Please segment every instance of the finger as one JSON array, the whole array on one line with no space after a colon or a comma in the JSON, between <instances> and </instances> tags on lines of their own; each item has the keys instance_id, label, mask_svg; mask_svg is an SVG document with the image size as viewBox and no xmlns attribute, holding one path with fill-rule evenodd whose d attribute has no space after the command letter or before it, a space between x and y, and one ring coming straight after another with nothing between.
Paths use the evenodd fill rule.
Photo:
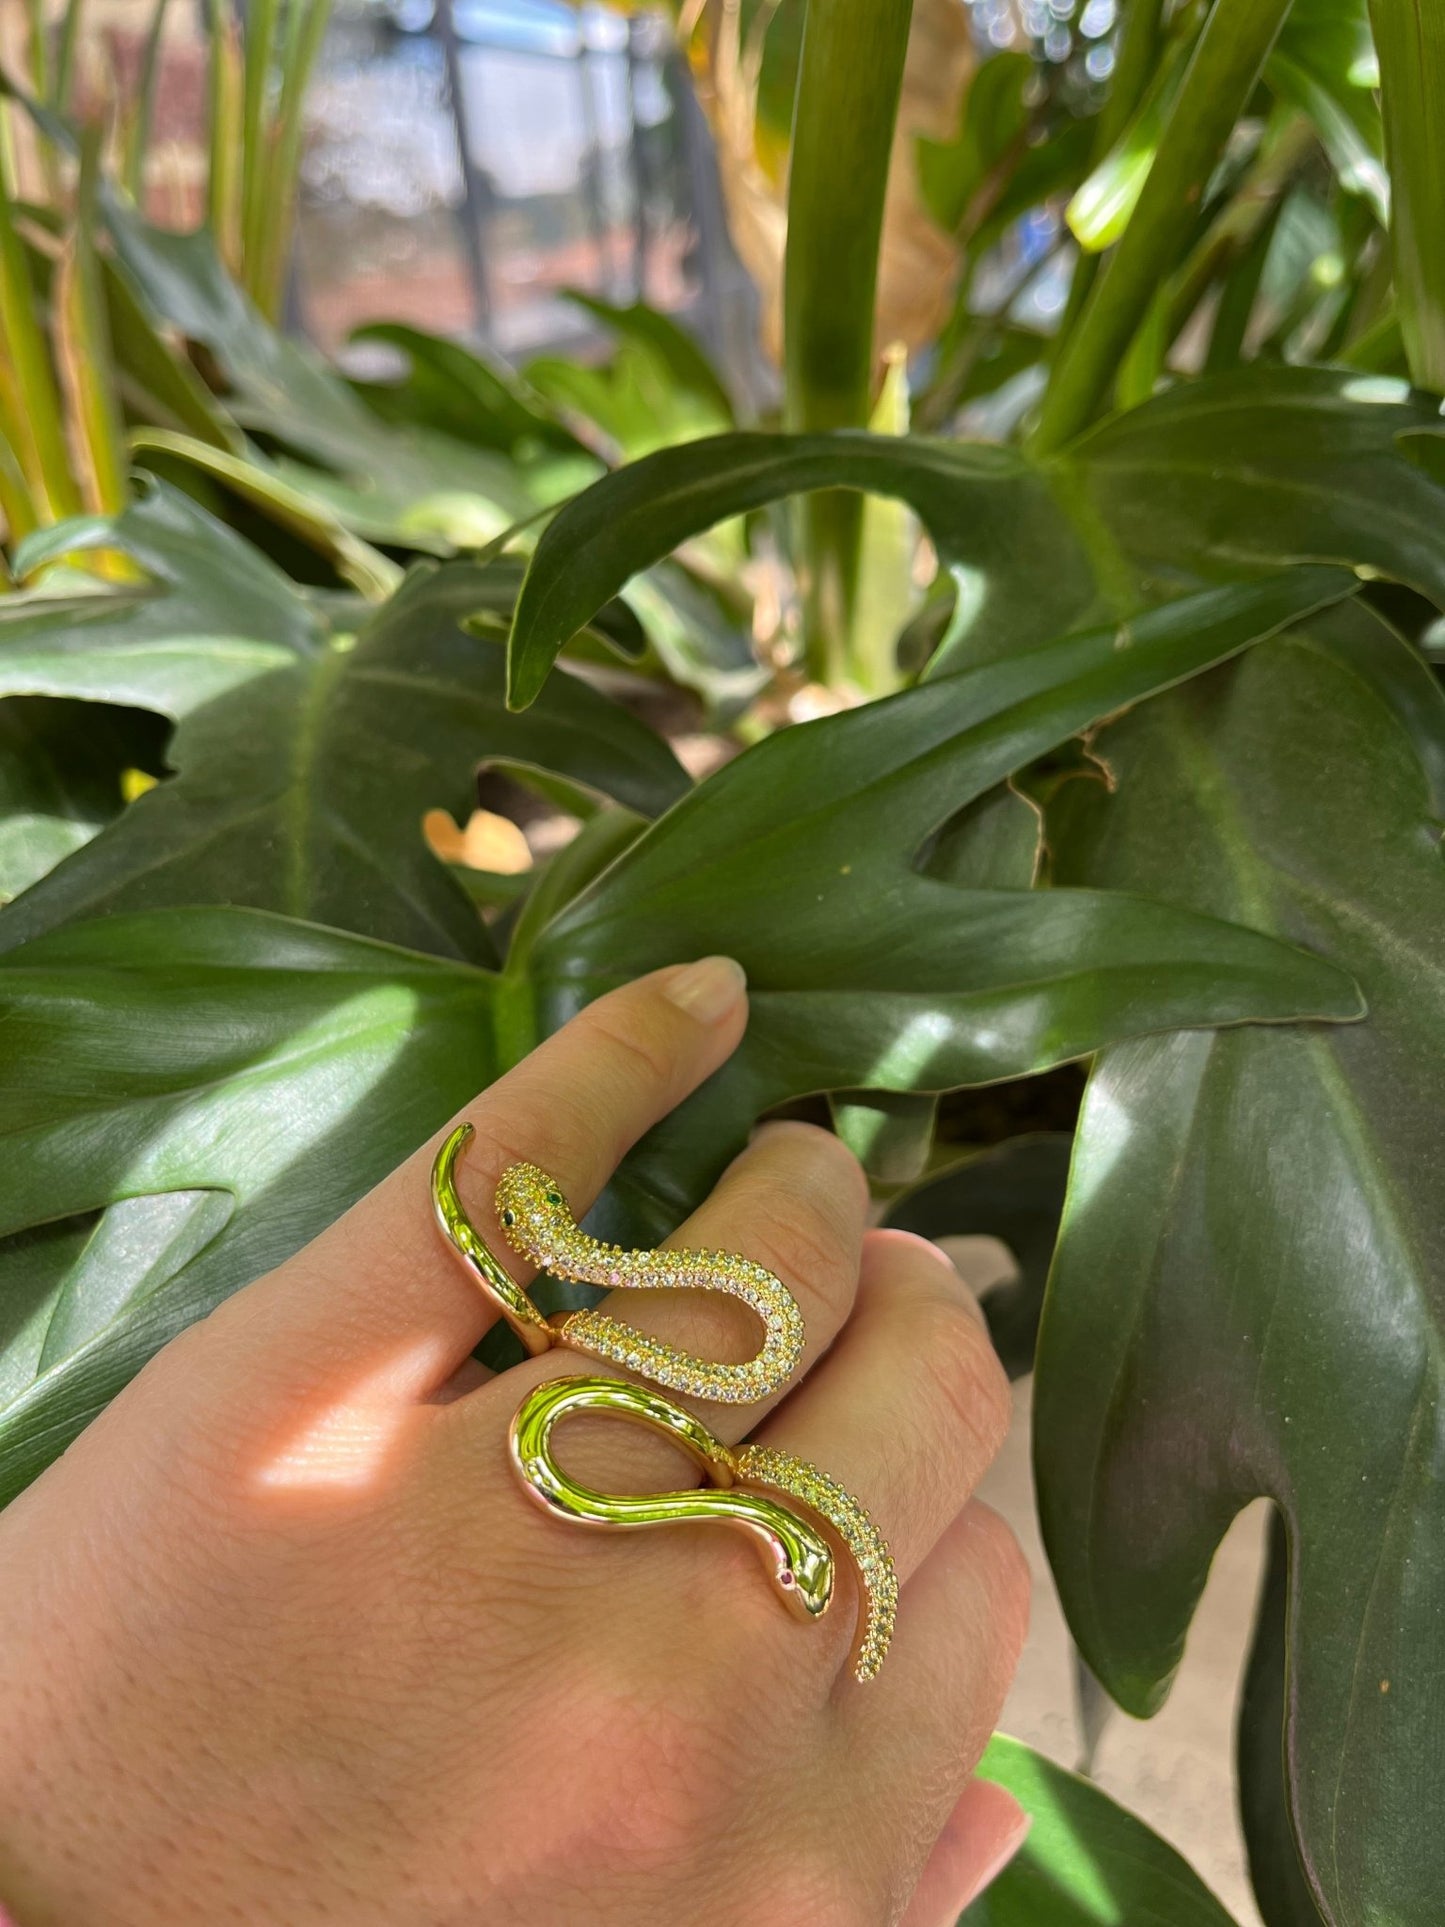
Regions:
<instances>
[{"instance_id":1,"label":"finger","mask_svg":"<svg viewBox=\"0 0 1445 1927\"><path fill-rule=\"evenodd\" d=\"M901 1581L908 1579L967 1501L1004 1440L1010 1415L1010 1391L975 1300L938 1248L907 1232L873 1230L864 1240L860 1278L852 1316L827 1357L756 1434L756 1442L809 1460L860 1500L887 1541Z\"/></svg>"},{"instance_id":2,"label":"finger","mask_svg":"<svg viewBox=\"0 0 1445 1927\"><path fill-rule=\"evenodd\" d=\"M669 1248L734 1249L771 1269L794 1295L805 1315L803 1371L824 1353L847 1317L855 1295L868 1201L867 1181L855 1158L835 1135L806 1123L765 1125L723 1174L707 1201L666 1241ZM740 1360L757 1353L760 1325L747 1306L722 1294L702 1291L618 1289L601 1301L599 1310L702 1359ZM695 1483L695 1473L666 1442L636 1428L580 1418L569 1427L565 1459L572 1476L601 1484L675 1487ZM579 1371L579 1355L560 1347L509 1372L495 1385L496 1396L464 1416L504 1428L531 1385ZM768 1399L739 1406L682 1398L724 1442L742 1439L790 1388L782 1387Z\"/></svg>"},{"instance_id":3,"label":"finger","mask_svg":"<svg viewBox=\"0 0 1445 1927\"><path fill-rule=\"evenodd\" d=\"M959 1515L902 1590L893 1645L885 1666L865 1690L843 1692L838 1699L842 1741L852 1757L867 1761L873 1796L907 1812L932 1806L939 1826L971 1775L998 1720L1027 1632L1031 1580L1026 1560L1010 1528L992 1509L975 1500Z\"/></svg>"},{"instance_id":4,"label":"finger","mask_svg":"<svg viewBox=\"0 0 1445 1927\"><path fill-rule=\"evenodd\" d=\"M1029 1832L1030 1820L1016 1800L1003 1788L982 1779L968 1784L949 1816L926 1864L900 1927L953 1927L966 1907L985 1890L1018 1852Z\"/></svg>"},{"instance_id":5,"label":"finger","mask_svg":"<svg viewBox=\"0 0 1445 1927\"><path fill-rule=\"evenodd\" d=\"M628 1147L727 1060L746 1023L745 983L740 967L723 957L654 972L597 1000L533 1051L293 1260L224 1305L216 1316L228 1343L264 1352L274 1391L352 1376L406 1349L388 1389L402 1396L425 1395L447 1379L494 1321L496 1310L463 1269L434 1224L429 1172L438 1147L455 1122L471 1121L477 1134L458 1173L468 1212L489 1247L508 1252L492 1209L496 1182L509 1163L533 1161L556 1176L579 1217L589 1207ZM524 1284L533 1272L510 1255L507 1268Z\"/></svg>"}]
</instances>

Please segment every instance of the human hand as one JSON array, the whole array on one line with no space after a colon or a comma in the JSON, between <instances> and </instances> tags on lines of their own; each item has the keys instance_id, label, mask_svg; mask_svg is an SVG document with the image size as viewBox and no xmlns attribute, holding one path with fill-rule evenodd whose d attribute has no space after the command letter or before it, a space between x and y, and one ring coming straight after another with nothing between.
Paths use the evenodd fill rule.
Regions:
<instances>
[{"instance_id":1,"label":"human hand","mask_svg":"<svg viewBox=\"0 0 1445 1927\"><path fill-rule=\"evenodd\" d=\"M848 1152L825 1131L786 1123L762 1129L671 1243L742 1251L775 1271L796 1295L808 1325L802 1378L763 1405L696 1408L720 1438L754 1437L814 1461L864 1501L890 1543L903 1587L892 1651L878 1679L860 1686L846 1666L857 1602L845 1559L833 1608L812 1625L784 1613L741 1536L681 1525L644 1534L575 1531L529 1504L508 1462L507 1427L526 1390L579 1364L555 1351L491 1378L469 1356L495 1314L443 1245L430 1216L428 1145L308 1247L172 1342L0 1522L0 1895L23 1927L172 1927L173 1923L659 1927L799 1921L810 1927L943 1927L1020 1842L1024 1819L1008 1794L969 1778L1002 1702L1026 1625L1026 1568L1006 1527L969 1496L1005 1432L1009 1391L971 1297L936 1249L902 1232L865 1232L866 1184ZM490 1199L503 1168L530 1159L556 1175L580 1216L630 1143L727 1059L747 1020L741 972L711 960L656 972L597 1001L467 1109L478 1135L460 1179L481 1235L504 1254ZM671 1446L631 1427L580 1418L560 1448L568 1470L608 1491L674 1490L693 1476ZM618 1315L707 1357L747 1356L753 1326L742 1307L709 1293L619 1293Z\"/></svg>"}]
</instances>

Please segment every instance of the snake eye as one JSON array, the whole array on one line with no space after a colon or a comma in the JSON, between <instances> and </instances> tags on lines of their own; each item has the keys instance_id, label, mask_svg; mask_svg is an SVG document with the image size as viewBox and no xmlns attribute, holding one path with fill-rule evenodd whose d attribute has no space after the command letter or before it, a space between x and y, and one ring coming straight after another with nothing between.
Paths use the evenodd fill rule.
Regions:
<instances>
[{"instance_id":1,"label":"snake eye","mask_svg":"<svg viewBox=\"0 0 1445 1927\"><path fill-rule=\"evenodd\" d=\"M501 1214L501 1222L504 1227L509 1228L515 1225L516 1219L516 1215L514 1211L510 1209L504 1209Z\"/></svg>"},{"instance_id":2,"label":"snake eye","mask_svg":"<svg viewBox=\"0 0 1445 1927\"><path fill-rule=\"evenodd\" d=\"M549 1203L556 1206L561 1206L564 1201L560 1192L554 1189L549 1189L546 1193L546 1198Z\"/></svg>"}]
</instances>

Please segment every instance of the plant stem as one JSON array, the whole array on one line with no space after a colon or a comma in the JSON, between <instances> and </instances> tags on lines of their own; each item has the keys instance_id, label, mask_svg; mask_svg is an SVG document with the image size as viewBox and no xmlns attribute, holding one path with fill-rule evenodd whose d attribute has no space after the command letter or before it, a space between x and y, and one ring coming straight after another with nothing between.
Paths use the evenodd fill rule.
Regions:
<instances>
[{"instance_id":1,"label":"plant stem","mask_svg":"<svg viewBox=\"0 0 1445 1927\"><path fill-rule=\"evenodd\" d=\"M1399 318L1412 380L1437 393L1445 393L1445 124L1440 111L1445 92L1445 15L1435 0L1371 0L1370 11L1379 60L1387 157L1392 186L1391 235Z\"/></svg>"},{"instance_id":2,"label":"plant stem","mask_svg":"<svg viewBox=\"0 0 1445 1927\"><path fill-rule=\"evenodd\" d=\"M796 97L790 169L784 291L785 422L794 431L864 426L868 420L874 367L874 313L885 194L913 0L809 0ZM844 671L856 580L862 507L859 497L834 491L804 504L806 574L809 588L809 667L816 679L834 681Z\"/></svg>"},{"instance_id":3,"label":"plant stem","mask_svg":"<svg viewBox=\"0 0 1445 1927\"><path fill-rule=\"evenodd\" d=\"M239 151L241 142L241 63L229 0L207 0L206 14L208 42L208 152L207 221L223 260L234 276L239 277L241 256Z\"/></svg>"},{"instance_id":4,"label":"plant stem","mask_svg":"<svg viewBox=\"0 0 1445 1927\"><path fill-rule=\"evenodd\" d=\"M1 423L40 515L50 522L79 512L82 504L71 473L63 417L48 349L37 314L34 289L23 243L14 224L10 180L0 171L0 363L6 377L4 385L17 419Z\"/></svg>"},{"instance_id":5,"label":"plant stem","mask_svg":"<svg viewBox=\"0 0 1445 1927\"><path fill-rule=\"evenodd\" d=\"M76 51L79 44L85 0L68 0L59 38L50 104L61 114L67 113L71 105Z\"/></svg>"},{"instance_id":6,"label":"plant stem","mask_svg":"<svg viewBox=\"0 0 1445 1927\"><path fill-rule=\"evenodd\" d=\"M281 310L295 224L300 155L304 126L303 112L306 92L325 33L332 0L293 0L282 61L283 77L266 203L272 212L265 233L264 259L257 272L262 307L274 318Z\"/></svg>"},{"instance_id":7,"label":"plant stem","mask_svg":"<svg viewBox=\"0 0 1445 1927\"><path fill-rule=\"evenodd\" d=\"M135 111L126 146L124 182L133 200L140 206L144 193L144 164L149 143L165 22L170 0L155 0L143 56Z\"/></svg>"},{"instance_id":8,"label":"plant stem","mask_svg":"<svg viewBox=\"0 0 1445 1927\"><path fill-rule=\"evenodd\" d=\"M263 292L258 279L263 270L266 226L270 216L266 195L270 177L269 152L272 132L268 110L279 17L279 0L254 0L247 13L245 26L242 131L241 232L241 265L243 285L259 304Z\"/></svg>"},{"instance_id":9,"label":"plant stem","mask_svg":"<svg viewBox=\"0 0 1445 1927\"><path fill-rule=\"evenodd\" d=\"M128 499L129 464L124 425L116 395L116 373L94 239L101 138L99 128L89 128L83 135L77 201L73 227L61 258L52 293L51 326L57 363L68 403L75 448L88 509L99 514L118 514Z\"/></svg>"},{"instance_id":10,"label":"plant stem","mask_svg":"<svg viewBox=\"0 0 1445 1927\"><path fill-rule=\"evenodd\" d=\"M1087 426L1107 393L1125 353L1162 280L1170 273L1190 235L1190 217L1211 171L1248 100L1291 0L1216 0L1187 71L1153 165L1130 223L1092 288L1071 337L1064 342L1052 374L1032 441L1036 453L1052 452Z\"/></svg>"},{"instance_id":11,"label":"plant stem","mask_svg":"<svg viewBox=\"0 0 1445 1927\"><path fill-rule=\"evenodd\" d=\"M1128 127L1146 92L1162 46L1162 24L1165 0L1130 0L1125 9L1118 39L1116 63L1110 89L1098 119L1092 146L1092 166L1097 167L1105 160ZM1060 347L1071 338L1075 325L1085 305L1100 266L1100 256L1079 251L1057 340Z\"/></svg>"}]
</instances>

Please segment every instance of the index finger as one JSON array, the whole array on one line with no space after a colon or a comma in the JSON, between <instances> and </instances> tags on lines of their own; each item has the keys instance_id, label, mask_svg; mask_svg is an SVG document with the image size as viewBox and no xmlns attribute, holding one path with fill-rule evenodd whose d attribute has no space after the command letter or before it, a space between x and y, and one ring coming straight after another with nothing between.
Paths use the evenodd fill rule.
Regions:
<instances>
[{"instance_id":1,"label":"index finger","mask_svg":"<svg viewBox=\"0 0 1445 1927\"><path fill-rule=\"evenodd\" d=\"M655 971L597 999L484 1092L377 1187L289 1262L227 1303L215 1317L235 1339L264 1348L271 1384L319 1388L335 1365L352 1377L370 1361L398 1360L394 1392L422 1396L450 1376L496 1319L495 1307L468 1278L436 1228L430 1198L430 1171L437 1149L456 1123L471 1122L476 1136L457 1174L467 1211L483 1238L522 1283L535 1273L506 1246L492 1208L497 1181L508 1164L530 1160L556 1177L580 1214L590 1205L628 1148L722 1064L738 1044L746 1024L746 981L741 967L728 957L712 957Z\"/></svg>"}]
</instances>

